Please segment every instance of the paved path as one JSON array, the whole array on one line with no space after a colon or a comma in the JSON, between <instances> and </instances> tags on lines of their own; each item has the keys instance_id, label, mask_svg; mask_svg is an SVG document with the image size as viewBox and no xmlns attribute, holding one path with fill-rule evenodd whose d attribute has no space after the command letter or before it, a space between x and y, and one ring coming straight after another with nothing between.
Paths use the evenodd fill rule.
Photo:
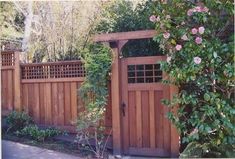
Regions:
<instances>
[{"instance_id":1,"label":"paved path","mask_svg":"<svg viewBox=\"0 0 235 159\"><path fill-rule=\"evenodd\" d=\"M33 146L26 145L14 142L2 140L2 159L78 159L80 158L72 155L71 155L58 152L51 150L40 148Z\"/></svg>"}]
</instances>

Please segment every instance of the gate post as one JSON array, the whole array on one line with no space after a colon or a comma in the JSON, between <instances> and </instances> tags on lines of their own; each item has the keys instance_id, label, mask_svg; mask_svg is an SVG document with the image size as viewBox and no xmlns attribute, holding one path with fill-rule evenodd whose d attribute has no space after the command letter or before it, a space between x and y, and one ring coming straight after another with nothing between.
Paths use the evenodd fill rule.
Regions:
<instances>
[{"instance_id":1,"label":"gate post","mask_svg":"<svg viewBox=\"0 0 235 159\"><path fill-rule=\"evenodd\" d=\"M21 111L21 84L20 86L21 82L20 84L21 77L20 72L20 52L14 52L15 61L14 70L14 106L16 111Z\"/></svg>"},{"instance_id":2,"label":"gate post","mask_svg":"<svg viewBox=\"0 0 235 159\"><path fill-rule=\"evenodd\" d=\"M113 138L113 154L116 155L120 155L121 153L121 131L120 112L120 88L120 84L119 77L120 75L119 70L120 66L119 62L119 50L117 44L112 48L113 54L113 62L111 72L111 88L112 106L112 120Z\"/></svg>"}]
</instances>

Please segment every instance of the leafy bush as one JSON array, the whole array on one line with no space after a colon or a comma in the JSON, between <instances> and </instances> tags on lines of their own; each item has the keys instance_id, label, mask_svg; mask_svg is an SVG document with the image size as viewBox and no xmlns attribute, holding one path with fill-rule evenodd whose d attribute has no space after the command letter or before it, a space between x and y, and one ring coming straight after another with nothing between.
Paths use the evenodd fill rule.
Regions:
<instances>
[{"instance_id":1,"label":"leafy bush","mask_svg":"<svg viewBox=\"0 0 235 159\"><path fill-rule=\"evenodd\" d=\"M16 132L17 135L20 136L24 136L32 138L33 140L40 141L44 142L45 140L45 139L61 134L61 131L58 130L53 128L48 128L44 130L41 130L37 127L39 126L34 125L30 125L28 126L27 126L21 130Z\"/></svg>"},{"instance_id":2,"label":"leafy bush","mask_svg":"<svg viewBox=\"0 0 235 159\"><path fill-rule=\"evenodd\" d=\"M109 73L111 69L112 59L111 49L101 44L92 44L84 51L85 59L84 57L86 73L86 78L79 91L81 97L84 101L87 108L91 109L92 108L102 107L106 105L107 101L108 92L108 88L107 86L109 77Z\"/></svg>"},{"instance_id":3,"label":"leafy bush","mask_svg":"<svg viewBox=\"0 0 235 159\"><path fill-rule=\"evenodd\" d=\"M155 9L149 20L156 24L156 30L158 34L154 39L159 42L161 47L167 56L167 61L162 63L162 70L169 74L169 79L166 79L165 82L178 86L179 92L172 101L164 100L163 102L171 108L178 108L176 112L169 112L168 117L175 125L180 133L183 144L188 145L187 152L193 152L188 157L194 157L194 153L193 148L200 149L201 153L197 153L198 157L214 157L225 157L222 155L234 153L235 137L235 117L234 88L235 84L234 61L234 31L232 30L234 9L233 2L230 0L225 1L221 0L214 1L208 0L203 0L198 3L193 3L192 1L178 0L172 0L167 3L158 1L154 2ZM230 31L229 36L225 37L226 31ZM197 143L197 146L193 145L188 143ZM188 151L190 148L192 151Z\"/></svg>"},{"instance_id":4,"label":"leafy bush","mask_svg":"<svg viewBox=\"0 0 235 159\"><path fill-rule=\"evenodd\" d=\"M118 0L116 1L110 1L106 6L102 8L100 21L95 28L95 33L104 33L119 32L132 31L149 29L153 29L155 28L154 24L149 21L149 15L154 7L152 5L152 0L142 1L144 2L138 2L122 0ZM122 55L125 57L148 56L158 55L162 53L157 43L151 39L140 39L136 40L129 40L122 50Z\"/></svg>"},{"instance_id":5,"label":"leafy bush","mask_svg":"<svg viewBox=\"0 0 235 159\"><path fill-rule=\"evenodd\" d=\"M24 127L30 124L33 124L34 123L31 117L24 112L18 112L14 111L10 113L6 118L6 123L8 127L7 133L8 132L15 132L15 131L23 129Z\"/></svg>"},{"instance_id":6,"label":"leafy bush","mask_svg":"<svg viewBox=\"0 0 235 159\"><path fill-rule=\"evenodd\" d=\"M77 125L78 139L79 143L82 144L85 142L85 145L88 145L88 149L94 153L97 158L103 158L105 149L108 137L105 142L104 129L101 123L103 121L105 110L105 106L107 105L108 87L109 73L111 69L112 59L111 49L107 47L100 44L91 44L89 48L85 52L85 59L86 78L84 82L79 91L80 95L83 100L85 104L85 110L78 115ZM90 142L95 140L95 148L92 147Z\"/></svg>"}]
</instances>

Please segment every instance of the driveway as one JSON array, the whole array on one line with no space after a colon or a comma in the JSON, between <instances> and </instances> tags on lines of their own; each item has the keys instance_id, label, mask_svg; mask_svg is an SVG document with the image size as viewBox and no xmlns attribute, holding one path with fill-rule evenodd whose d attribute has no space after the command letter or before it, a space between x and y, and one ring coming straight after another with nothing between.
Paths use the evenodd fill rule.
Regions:
<instances>
[{"instance_id":1,"label":"driveway","mask_svg":"<svg viewBox=\"0 0 235 159\"><path fill-rule=\"evenodd\" d=\"M3 140L2 141L2 159L80 159L80 158L75 156L58 152L51 150L40 148L33 146L26 145L14 142Z\"/></svg>"}]
</instances>

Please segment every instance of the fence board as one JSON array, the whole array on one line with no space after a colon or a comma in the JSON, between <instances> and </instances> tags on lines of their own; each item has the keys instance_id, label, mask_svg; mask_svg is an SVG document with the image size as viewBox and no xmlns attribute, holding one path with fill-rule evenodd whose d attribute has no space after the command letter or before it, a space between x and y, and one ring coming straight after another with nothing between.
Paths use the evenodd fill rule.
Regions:
<instances>
[{"instance_id":1,"label":"fence board","mask_svg":"<svg viewBox=\"0 0 235 159\"><path fill-rule=\"evenodd\" d=\"M75 122L76 121L78 112L77 111L77 83L73 82L71 84L71 107L72 115L71 113L72 117L72 122Z\"/></svg>"},{"instance_id":2,"label":"fence board","mask_svg":"<svg viewBox=\"0 0 235 159\"><path fill-rule=\"evenodd\" d=\"M68 82L64 83L64 92L66 93L64 97L65 103L64 107L65 111L64 110L65 115L64 113L65 117L65 125L71 125L71 110L70 103L71 105L70 98L71 95L70 92L71 94L70 89L70 84L71 83Z\"/></svg>"},{"instance_id":3,"label":"fence board","mask_svg":"<svg viewBox=\"0 0 235 159\"><path fill-rule=\"evenodd\" d=\"M51 105L51 84L49 83L45 83L44 86L44 92L45 96L44 100L45 114L45 124L50 125L52 124L51 119L52 115L51 110L52 110Z\"/></svg>"},{"instance_id":4,"label":"fence board","mask_svg":"<svg viewBox=\"0 0 235 159\"><path fill-rule=\"evenodd\" d=\"M53 125L58 125L58 115L59 117L58 108L58 95L57 97L58 90L57 83L52 83L52 109L53 121Z\"/></svg>"},{"instance_id":5,"label":"fence board","mask_svg":"<svg viewBox=\"0 0 235 159\"><path fill-rule=\"evenodd\" d=\"M65 116L64 109L64 84L62 83L58 83L58 100L59 104L58 102L59 106L58 104L59 116L59 125L64 125L64 114Z\"/></svg>"},{"instance_id":6,"label":"fence board","mask_svg":"<svg viewBox=\"0 0 235 159\"><path fill-rule=\"evenodd\" d=\"M6 80L7 84L7 104L8 110L13 110L13 79L12 70L8 70L7 73L7 82Z\"/></svg>"},{"instance_id":7,"label":"fence board","mask_svg":"<svg viewBox=\"0 0 235 159\"><path fill-rule=\"evenodd\" d=\"M40 119L40 114L39 99L40 101L39 96L40 98L39 93L39 84L37 83L35 83L33 87L34 87L34 103L33 116L35 120L36 123L39 123Z\"/></svg>"},{"instance_id":8,"label":"fence board","mask_svg":"<svg viewBox=\"0 0 235 159\"><path fill-rule=\"evenodd\" d=\"M142 114L142 125L143 147L150 147L150 138L149 133L150 135L149 118L149 95L148 91L142 91L141 100L142 104L141 102L142 110L141 109Z\"/></svg>"},{"instance_id":9,"label":"fence board","mask_svg":"<svg viewBox=\"0 0 235 159\"><path fill-rule=\"evenodd\" d=\"M142 136L143 138L142 133L142 120L141 105L141 91L136 91L136 119L137 123L136 123L137 139L137 147L142 147L142 141L143 140Z\"/></svg>"},{"instance_id":10,"label":"fence board","mask_svg":"<svg viewBox=\"0 0 235 159\"><path fill-rule=\"evenodd\" d=\"M39 86L40 91L39 92L40 98L39 96L40 102L40 124L45 124L45 113L44 98L45 98L44 95L45 97L44 90L44 83L40 83ZM27 85L26 83L25 85ZM24 97L24 94L23 95Z\"/></svg>"}]
</instances>

